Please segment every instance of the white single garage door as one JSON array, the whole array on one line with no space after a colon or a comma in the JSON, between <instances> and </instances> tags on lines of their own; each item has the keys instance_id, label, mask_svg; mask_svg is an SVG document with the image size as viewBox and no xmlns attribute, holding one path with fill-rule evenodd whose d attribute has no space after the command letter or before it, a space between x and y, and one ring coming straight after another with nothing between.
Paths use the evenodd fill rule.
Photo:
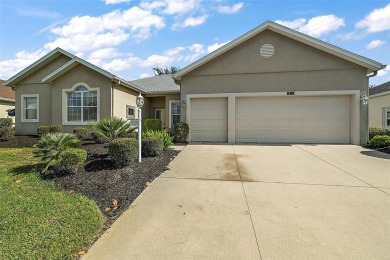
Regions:
<instances>
[{"instance_id":1,"label":"white single garage door","mask_svg":"<svg viewBox=\"0 0 390 260\"><path fill-rule=\"evenodd\" d=\"M350 143L350 96L344 96L299 97L290 96L284 97L248 97L236 99L236 142L282 143Z\"/></svg>"},{"instance_id":2,"label":"white single garage door","mask_svg":"<svg viewBox=\"0 0 390 260\"><path fill-rule=\"evenodd\" d=\"M227 98L192 98L190 104L190 127L191 141L196 142L227 142L227 117L228 119L227 110Z\"/></svg>"}]
</instances>

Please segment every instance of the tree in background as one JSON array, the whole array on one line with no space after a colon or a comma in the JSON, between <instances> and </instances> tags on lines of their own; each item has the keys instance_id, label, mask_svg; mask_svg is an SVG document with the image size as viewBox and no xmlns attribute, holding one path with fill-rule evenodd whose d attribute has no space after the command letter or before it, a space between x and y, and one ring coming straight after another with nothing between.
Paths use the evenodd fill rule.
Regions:
<instances>
[{"instance_id":1,"label":"tree in background","mask_svg":"<svg viewBox=\"0 0 390 260\"><path fill-rule=\"evenodd\" d=\"M166 67L157 67L153 68L153 69L155 76L169 74L174 74L180 70L180 68L178 67L172 66L169 68L165 66Z\"/></svg>"}]
</instances>

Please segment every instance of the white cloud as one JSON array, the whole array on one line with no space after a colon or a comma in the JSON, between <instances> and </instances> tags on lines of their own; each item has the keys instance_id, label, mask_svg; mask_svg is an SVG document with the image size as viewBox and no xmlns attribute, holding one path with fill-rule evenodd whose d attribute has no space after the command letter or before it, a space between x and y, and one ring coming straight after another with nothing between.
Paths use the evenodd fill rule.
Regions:
<instances>
[{"instance_id":1,"label":"white cloud","mask_svg":"<svg viewBox=\"0 0 390 260\"><path fill-rule=\"evenodd\" d=\"M355 40L359 40L363 38L367 35L367 32L359 30L357 31L355 31L343 34L340 34L336 37L344 41Z\"/></svg>"},{"instance_id":2,"label":"white cloud","mask_svg":"<svg viewBox=\"0 0 390 260\"><path fill-rule=\"evenodd\" d=\"M139 58L138 57L130 56L130 57L123 59L115 59L108 62L103 63L102 65L103 69L104 69L111 72L115 72L127 70L135 66L139 66L137 65L141 62Z\"/></svg>"},{"instance_id":3,"label":"white cloud","mask_svg":"<svg viewBox=\"0 0 390 260\"><path fill-rule=\"evenodd\" d=\"M27 6L22 6L18 5L20 6L15 6L13 7L17 14L17 15L30 17L34 17L46 19L56 19L62 17L62 15L56 12L51 11L43 9L44 8L35 8Z\"/></svg>"},{"instance_id":4,"label":"white cloud","mask_svg":"<svg viewBox=\"0 0 390 260\"><path fill-rule=\"evenodd\" d=\"M380 40L374 40L370 42L366 47L367 51L368 50L374 49L385 44L387 42Z\"/></svg>"},{"instance_id":5,"label":"white cloud","mask_svg":"<svg viewBox=\"0 0 390 260\"><path fill-rule=\"evenodd\" d=\"M223 5L218 7L217 10L219 13L228 14L232 14L238 12L244 5L244 3L242 2L238 3L237 3L232 6Z\"/></svg>"},{"instance_id":6,"label":"white cloud","mask_svg":"<svg viewBox=\"0 0 390 260\"><path fill-rule=\"evenodd\" d=\"M362 28L367 30L369 32L379 32L387 30L390 30L390 5L389 3L386 7L382 8L375 9L371 12L363 19L358 22L355 26L358 28Z\"/></svg>"},{"instance_id":7,"label":"white cloud","mask_svg":"<svg viewBox=\"0 0 390 260\"><path fill-rule=\"evenodd\" d=\"M390 66L387 66L387 67L379 71L378 72L377 76L379 77L383 77L387 75L389 75L390 71Z\"/></svg>"},{"instance_id":8,"label":"white cloud","mask_svg":"<svg viewBox=\"0 0 390 260\"><path fill-rule=\"evenodd\" d=\"M188 47L189 50L198 54L204 54L205 52L205 46L202 44L195 43Z\"/></svg>"},{"instance_id":9,"label":"white cloud","mask_svg":"<svg viewBox=\"0 0 390 260\"><path fill-rule=\"evenodd\" d=\"M119 56L121 54L114 48L102 48L104 49L99 49L89 54L89 59L107 59Z\"/></svg>"},{"instance_id":10,"label":"white cloud","mask_svg":"<svg viewBox=\"0 0 390 260\"><path fill-rule=\"evenodd\" d=\"M283 25L299 31L306 34L310 35L314 37L319 37L324 35L330 32L335 31L341 27L341 26L345 26L344 19L338 17L334 15L326 15L322 16L318 16L311 19L307 21L303 18L292 21L287 21L277 20L276 22Z\"/></svg>"},{"instance_id":11,"label":"white cloud","mask_svg":"<svg viewBox=\"0 0 390 260\"><path fill-rule=\"evenodd\" d=\"M186 19L182 22L175 23L172 27L172 29L182 28L191 27L195 27L200 25L206 22L208 16L206 15L201 15L203 16L195 17L190 17Z\"/></svg>"},{"instance_id":12,"label":"white cloud","mask_svg":"<svg viewBox=\"0 0 390 260\"><path fill-rule=\"evenodd\" d=\"M208 53L212 52L226 44L230 42L231 41L226 41L228 42L220 43L216 43L207 47L207 49Z\"/></svg>"},{"instance_id":13,"label":"white cloud","mask_svg":"<svg viewBox=\"0 0 390 260\"><path fill-rule=\"evenodd\" d=\"M151 77L154 75L147 73L143 73L139 75L139 78L146 78Z\"/></svg>"},{"instance_id":14,"label":"white cloud","mask_svg":"<svg viewBox=\"0 0 390 260\"><path fill-rule=\"evenodd\" d=\"M200 7L200 0L159 0L155 1L143 1L140 3L140 7L149 10L159 9L160 12L164 14L172 15L189 13L190 12L196 10Z\"/></svg>"},{"instance_id":15,"label":"white cloud","mask_svg":"<svg viewBox=\"0 0 390 260\"><path fill-rule=\"evenodd\" d=\"M106 5L113 4L126 3L131 2L131 0L102 0L104 1Z\"/></svg>"}]
</instances>

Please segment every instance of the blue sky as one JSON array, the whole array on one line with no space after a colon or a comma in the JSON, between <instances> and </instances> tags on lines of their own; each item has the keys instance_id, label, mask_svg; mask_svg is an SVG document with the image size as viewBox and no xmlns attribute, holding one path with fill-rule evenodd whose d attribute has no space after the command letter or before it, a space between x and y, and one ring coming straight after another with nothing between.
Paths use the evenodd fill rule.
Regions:
<instances>
[{"instance_id":1,"label":"blue sky","mask_svg":"<svg viewBox=\"0 0 390 260\"><path fill-rule=\"evenodd\" d=\"M0 4L0 79L7 79L56 47L60 47L123 78L130 80L153 75L152 68L158 66L176 66L183 67L257 26L267 20L275 21L343 48L385 64L390 64L390 2L378 0L348 0L278 1L252 0L248 1L230 0L80 0L2 0ZM390 80L390 65L369 81L371 85L376 85Z\"/></svg>"}]
</instances>

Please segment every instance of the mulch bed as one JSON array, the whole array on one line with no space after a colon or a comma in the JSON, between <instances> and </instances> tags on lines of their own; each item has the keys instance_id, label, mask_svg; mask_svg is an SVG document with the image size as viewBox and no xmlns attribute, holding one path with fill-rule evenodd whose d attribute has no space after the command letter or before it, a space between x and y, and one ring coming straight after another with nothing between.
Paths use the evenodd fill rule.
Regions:
<instances>
[{"instance_id":1,"label":"mulch bed","mask_svg":"<svg viewBox=\"0 0 390 260\"><path fill-rule=\"evenodd\" d=\"M58 184L61 188L67 190L72 193L77 192L83 194L96 202L102 212L107 218L104 228L105 231L115 220L118 216L122 214L147 186L150 183L163 172L167 170L167 166L180 151L170 150L162 152L159 156L142 158L142 163L135 162L129 166L120 169L116 169L108 158L108 144L97 144L90 140L82 141L82 147L87 151L88 155L87 161L84 169L80 169L76 174L69 174L62 172L57 172L50 170L42 177L53 181ZM0 148L26 148L31 147L38 142L39 138L34 136L15 136L14 140L6 142L0 142ZM112 206L114 199L118 203L117 208Z\"/></svg>"}]
</instances>

